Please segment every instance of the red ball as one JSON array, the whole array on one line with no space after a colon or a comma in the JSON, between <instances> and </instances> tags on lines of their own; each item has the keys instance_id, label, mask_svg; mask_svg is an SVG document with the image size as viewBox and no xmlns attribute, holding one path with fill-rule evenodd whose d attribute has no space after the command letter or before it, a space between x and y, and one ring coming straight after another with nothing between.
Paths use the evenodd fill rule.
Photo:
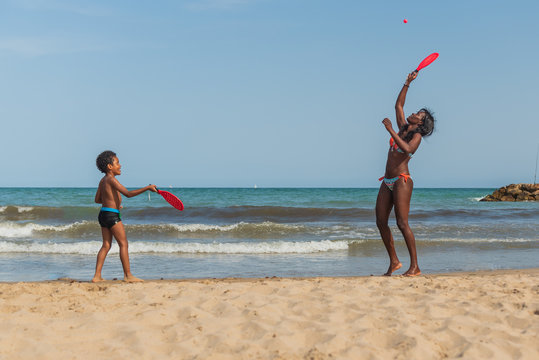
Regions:
<instances>
[{"instance_id":1,"label":"red ball","mask_svg":"<svg viewBox=\"0 0 539 360\"><path fill-rule=\"evenodd\" d=\"M409 21L406 19L404 19L403 22L406 23Z\"/></svg>"}]
</instances>

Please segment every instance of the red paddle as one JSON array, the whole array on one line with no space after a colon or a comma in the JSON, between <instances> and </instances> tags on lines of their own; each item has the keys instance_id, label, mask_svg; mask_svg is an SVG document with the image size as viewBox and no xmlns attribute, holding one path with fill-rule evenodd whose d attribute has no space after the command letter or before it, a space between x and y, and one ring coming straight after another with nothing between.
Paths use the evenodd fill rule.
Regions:
<instances>
[{"instance_id":1,"label":"red paddle","mask_svg":"<svg viewBox=\"0 0 539 360\"><path fill-rule=\"evenodd\" d=\"M161 195L168 203L178 210L182 211L184 208L184 206L181 200L173 194L167 191L164 191L157 189L157 193Z\"/></svg>"},{"instance_id":2,"label":"red paddle","mask_svg":"<svg viewBox=\"0 0 539 360\"><path fill-rule=\"evenodd\" d=\"M418 66L414 72L417 72L425 67L429 65L435 60L436 60L439 55L439 53L432 53L423 60Z\"/></svg>"}]
</instances>

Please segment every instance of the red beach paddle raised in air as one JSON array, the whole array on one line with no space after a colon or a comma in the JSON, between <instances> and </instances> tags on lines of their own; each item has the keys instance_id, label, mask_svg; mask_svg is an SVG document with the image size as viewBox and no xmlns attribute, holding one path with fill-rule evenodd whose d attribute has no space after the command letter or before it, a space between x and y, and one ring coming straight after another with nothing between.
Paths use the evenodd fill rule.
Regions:
<instances>
[{"instance_id":1,"label":"red beach paddle raised in air","mask_svg":"<svg viewBox=\"0 0 539 360\"><path fill-rule=\"evenodd\" d=\"M417 72L425 67L429 65L435 60L438 58L439 54L440 53L432 53L423 60L413 72Z\"/></svg>"},{"instance_id":2,"label":"red beach paddle raised in air","mask_svg":"<svg viewBox=\"0 0 539 360\"><path fill-rule=\"evenodd\" d=\"M167 202L175 208L180 211L184 210L184 206L182 202L178 197L171 193L167 191L163 191L156 188L157 189L157 193L161 195Z\"/></svg>"}]
</instances>

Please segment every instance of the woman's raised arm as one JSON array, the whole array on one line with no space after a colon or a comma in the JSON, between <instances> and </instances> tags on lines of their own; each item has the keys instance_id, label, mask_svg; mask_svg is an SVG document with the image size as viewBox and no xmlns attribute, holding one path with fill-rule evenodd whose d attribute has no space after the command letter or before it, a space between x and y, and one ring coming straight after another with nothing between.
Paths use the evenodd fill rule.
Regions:
<instances>
[{"instance_id":1,"label":"woman's raised arm","mask_svg":"<svg viewBox=\"0 0 539 360\"><path fill-rule=\"evenodd\" d=\"M396 115L397 123L399 130L406 124L406 121L403 108L405 103L407 91L411 82L416 78L418 73L414 71L408 75L406 80L398 96L395 106Z\"/></svg>"}]
</instances>

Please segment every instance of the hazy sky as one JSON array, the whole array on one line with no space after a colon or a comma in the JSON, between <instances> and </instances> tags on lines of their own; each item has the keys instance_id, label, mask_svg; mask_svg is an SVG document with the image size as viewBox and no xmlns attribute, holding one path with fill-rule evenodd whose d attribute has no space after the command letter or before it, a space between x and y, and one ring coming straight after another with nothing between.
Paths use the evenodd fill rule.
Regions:
<instances>
[{"instance_id":1,"label":"hazy sky","mask_svg":"<svg viewBox=\"0 0 539 360\"><path fill-rule=\"evenodd\" d=\"M128 186L158 185L184 187L318 186L327 187L377 187L385 168L389 136L380 121L387 116L395 123L394 102L407 74L427 55L436 51L441 56L412 82L405 108L406 115L426 105L432 109L437 119L435 134L424 140L409 166L416 187L497 187L516 182L533 182L539 138L539 34L539 1L492 1L227 0L146 1L0 0L0 112L3 164L0 186L95 186L101 176L95 166L95 157L106 148L116 151L124 168L120 181Z\"/></svg>"}]
</instances>

